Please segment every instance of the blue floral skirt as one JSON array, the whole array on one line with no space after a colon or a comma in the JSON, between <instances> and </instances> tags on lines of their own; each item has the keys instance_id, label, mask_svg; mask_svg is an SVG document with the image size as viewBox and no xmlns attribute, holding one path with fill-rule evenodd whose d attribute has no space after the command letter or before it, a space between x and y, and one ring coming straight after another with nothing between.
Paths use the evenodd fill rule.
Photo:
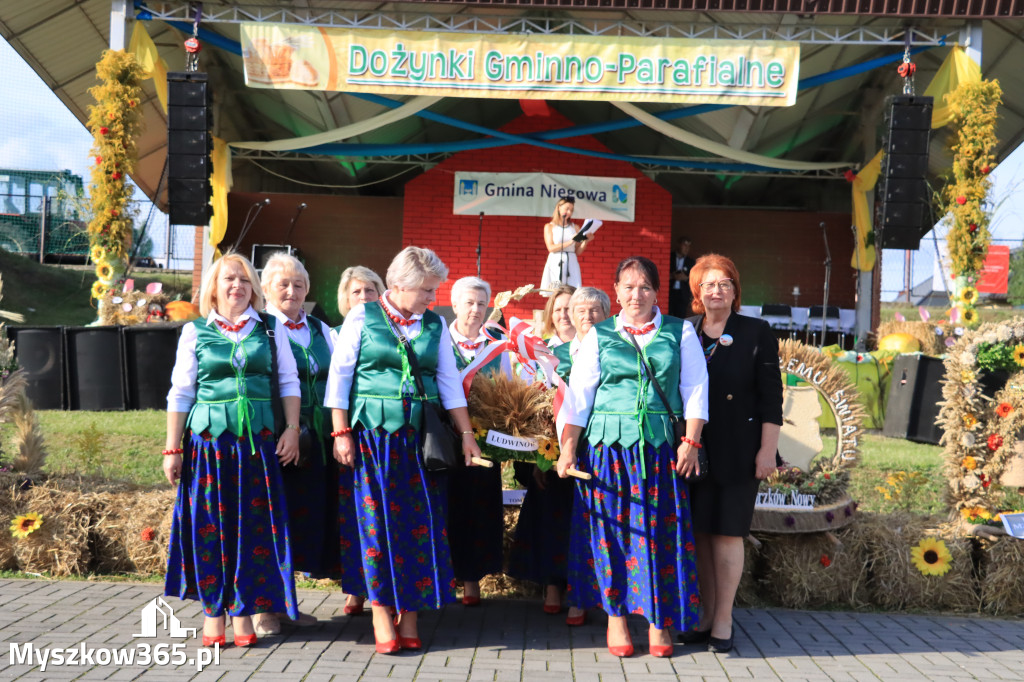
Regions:
<instances>
[{"instance_id":1,"label":"blue floral skirt","mask_svg":"<svg viewBox=\"0 0 1024 682\"><path fill-rule=\"evenodd\" d=\"M392 606L401 611L415 611L440 608L455 601L455 585L446 526L446 487L443 475L431 474L423 470L418 452L418 435L414 429L407 427L392 435L378 427L369 431L358 428L355 433L358 450L355 457L353 479L359 543L367 595L372 605Z\"/></svg>"},{"instance_id":2,"label":"blue floral skirt","mask_svg":"<svg viewBox=\"0 0 1024 682\"><path fill-rule=\"evenodd\" d=\"M298 615L284 492L274 437L269 431L253 435L254 452L248 440L227 432L214 440L193 433L190 450L183 459L181 476L173 515L164 595L201 601L206 616L242 616L265 612L285 612L295 619Z\"/></svg>"},{"instance_id":3,"label":"blue floral skirt","mask_svg":"<svg viewBox=\"0 0 1024 682\"><path fill-rule=\"evenodd\" d=\"M674 471L675 454L669 442L656 451L650 446L645 448L646 481L641 474L639 443L630 448L602 445L579 448L578 469L594 474L591 481L578 481L573 505L570 544L568 603L581 608L602 607L610 616L642 615L658 628L672 627L686 631L695 626L700 602L697 587L695 551L691 526L687 485Z\"/></svg>"}]
</instances>

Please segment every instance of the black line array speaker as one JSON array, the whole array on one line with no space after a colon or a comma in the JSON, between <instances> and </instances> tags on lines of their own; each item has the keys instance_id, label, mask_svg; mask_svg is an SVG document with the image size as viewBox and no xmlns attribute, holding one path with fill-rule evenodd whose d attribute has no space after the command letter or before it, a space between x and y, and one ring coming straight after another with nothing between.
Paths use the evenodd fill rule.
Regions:
<instances>
[{"instance_id":1,"label":"black line array speaker","mask_svg":"<svg viewBox=\"0 0 1024 682\"><path fill-rule=\"evenodd\" d=\"M25 370L27 377L26 395L32 402L35 409L46 410L66 409L67 405L67 394L64 381L65 375L64 328L59 326L43 327L9 327L7 329L9 339L15 343L15 356L20 367Z\"/></svg>"},{"instance_id":2,"label":"black line array speaker","mask_svg":"<svg viewBox=\"0 0 1024 682\"><path fill-rule=\"evenodd\" d=\"M122 336L119 326L66 328L67 358L67 369L69 404L70 410L124 410L126 406Z\"/></svg>"},{"instance_id":3,"label":"black line array speaker","mask_svg":"<svg viewBox=\"0 0 1024 682\"><path fill-rule=\"evenodd\" d=\"M164 410L167 406L166 397L171 384L171 378L182 323L134 325L123 329L125 369L128 409L151 409Z\"/></svg>"},{"instance_id":4,"label":"black line array speaker","mask_svg":"<svg viewBox=\"0 0 1024 682\"><path fill-rule=\"evenodd\" d=\"M206 72L170 72L168 76L168 199L170 224L207 225L212 210L209 203L212 193L210 178L212 167L210 156L213 146L212 129L212 97Z\"/></svg>"},{"instance_id":5,"label":"black line array speaker","mask_svg":"<svg viewBox=\"0 0 1024 682\"><path fill-rule=\"evenodd\" d=\"M895 438L903 438L914 441L938 445L943 432L937 422L942 396L941 384L945 371L944 363L936 358L920 355L901 355L895 359L890 379L890 387L882 435Z\"/></svg>"},{"instance_id":6,"label":"black line array speaker","mask_svg":"<svg viewBox=\"0 0 1024 682\"><path fill-rule=\"evenodd\" d=\"M891 97L886 103L888 131L882 163L880 241L883 248L918 250L921 237L933 227L930 208L931 194L926 179L932 116L933 97L901 95Z\"/></svg>"}]
</instances>

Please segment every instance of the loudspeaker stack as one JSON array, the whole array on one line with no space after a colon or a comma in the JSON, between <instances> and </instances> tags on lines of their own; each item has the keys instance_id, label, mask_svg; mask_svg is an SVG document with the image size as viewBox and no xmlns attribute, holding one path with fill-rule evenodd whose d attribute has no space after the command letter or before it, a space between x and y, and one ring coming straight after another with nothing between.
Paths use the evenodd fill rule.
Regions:
<instances>
[{"instance_id":1,"label":"loudspeaker stack","mask_svg":"<svg viewBox=\"0 0 1024 682\"><path fill-rule=\"evenodd\" d=\"M932 114L933 98L909 95L892 96L887 103L888 132L882 163L882 215L879 227L881 247L894 249L915 250L919 248L920 238L933 227L930 208L931 192L926 181Z\"/></svg>"},{"instance_id":2,"label":"loudspeaker stack","mask_svg":"<svg viewBox=\"0 0 1024 682\"><path fill-rule=\"evenodd\" d=\"M173 72L168 74L168 198L170 224L207 225L212 210L209 202L212 196L210 181L211 165L210 156L213 146L212 129L212 99L206 72Z\"/></svg>"}]
</instances>

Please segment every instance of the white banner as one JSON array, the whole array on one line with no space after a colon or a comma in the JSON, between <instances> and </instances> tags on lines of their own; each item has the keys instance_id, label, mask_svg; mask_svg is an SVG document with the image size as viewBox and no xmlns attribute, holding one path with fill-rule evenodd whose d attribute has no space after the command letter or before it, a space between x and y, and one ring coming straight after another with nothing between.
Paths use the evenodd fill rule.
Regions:
<instances>
[{"instance_id":1,"label":"white banner","mask_svg":"<svg viewBox=\"0 0 1024 682\"><path fill-rule=\"evenodd\" d=\"M541 173L499 173L455 172L453 214L474 215L482 212L487 215L532 216L550 218L559 199L570 196L575 198L574 219L597 219L609 221L634 222L636 179L630 178L561 175Z\"/></svg>"}]
</instances>

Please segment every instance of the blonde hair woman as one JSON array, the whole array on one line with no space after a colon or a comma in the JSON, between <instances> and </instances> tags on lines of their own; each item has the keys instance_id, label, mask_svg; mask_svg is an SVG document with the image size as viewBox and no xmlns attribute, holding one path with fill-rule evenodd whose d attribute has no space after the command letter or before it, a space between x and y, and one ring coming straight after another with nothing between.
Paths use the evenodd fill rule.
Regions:
<instances>
[{"instance_id":1,"label":"blonde hair woman","mask_svg":"<svg viewBox=\"0 0 1024 682\"><path fill-rule=\"evenodd\" d=\"M372 270L363 266L352 266L344 270L339 281L338 294L338 310L343 317L348 315L351 309L357 304L378 300L385 287L379 276Z\"/></svg>"},{"instance_id":2,"label":"blonde hair woman","mask_svg":"<svg viewBox=\"0 0 1024 682\"><path fill-rule=\"evenodd\" d=\"M570 341L575 337L576 333L572 320L570 304L571 296L576 291L575 287L564 285L556 285L552 290L553 292L545 306L542 321L541 337L547 340L549 346L553 348Z\"/></svg>"},{"instance_id":3,"label":"blonde hair woman","mask_svg":"<svg viewBox=\"0 0 1024 682\"><path fill-rule=\"evenodd\" d=\"M423 468L419 452L424 400L408 371L408 352L415 353L428 401L440 401L456 422L467 466L480 451L474 438L446 324L429 307L449 270L432 250L408 246L392 262L387 273L388 290L378 300L353 308L337 336L328 382L326 405L332 408L335 459L354 470L355 497L358 505L359 554L362 558L366 593L372 604L376 652L387 654L422 647L417 628L417 611L439 608L455 600L454 579L447 536L444 487L440 479ZM399 615L397 631L390 612L392 607Z\"/></svg>"},{"instance_id":4,"label":"blonde hair woman","mask_svg":"<svg viewBox=\"0 0 1024 682\"><path fill-rule=\"evenodd\" d=\"M180 336L168 399L167 432L163 469L168 480L179 485L173 517L164 594L201 601L205 616L203 646L225 645L225 613L233 617L235 645L248 647L257 641L250 616L265 612L284 612L294 619L298 616L281 468L298 460L300 389L295 361L286 343L276 345L277 377L271 373L274 362L267 326L256 310L264 304L250 261L230 251L210 267L200 291L200 308L204 318L184 325ZM278 382L286 423L283 435L275 437L272 383ZM273 321L276 338L285 338L283 324ZM190 433L186 450L181 447L186 426Z\"/></svg>"},{"instance_id":5,"label":"blonde hair woman","mask_svg":"<svg viewBox=\"0 0 1024 682\"><path fill-rule=\"evenodd\" d=\"M542 274L541 283L541 290L549 290L560 284L575 287L581 286L582 282L578 256L582 254L589 242L589 238L577 243L571 239L580 228L571 219L575 206L575 198L570 196L560 198L556 204L550 221L544 225L544 243L548 254Z\"/></svg>"}]
</instances>

